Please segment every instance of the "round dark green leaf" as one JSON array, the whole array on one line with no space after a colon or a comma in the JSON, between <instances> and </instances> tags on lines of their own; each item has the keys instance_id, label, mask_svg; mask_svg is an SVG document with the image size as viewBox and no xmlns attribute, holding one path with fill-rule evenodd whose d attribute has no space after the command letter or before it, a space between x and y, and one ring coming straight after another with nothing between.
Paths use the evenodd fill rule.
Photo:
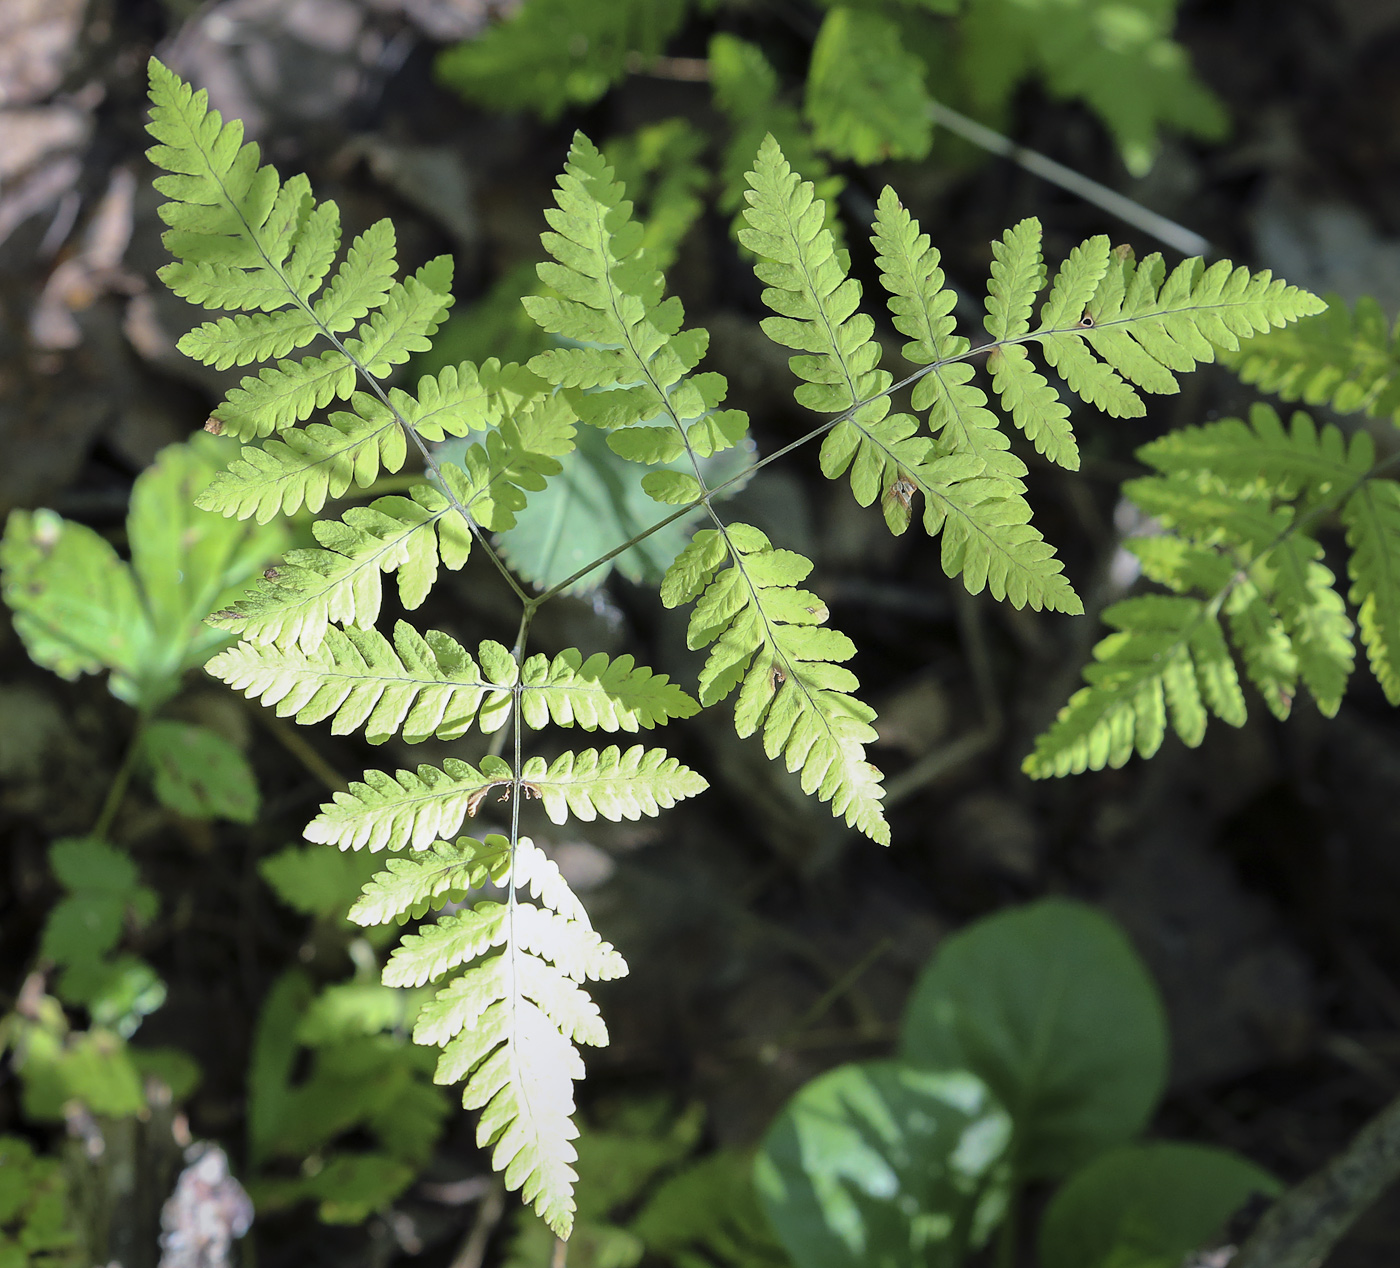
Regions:
<instances>
[{"instance_id":1,"label":"round dark green leaf","mask_svg":"<svg viewBox=\"0 0 1400 1268\"><path fill-rule=\"evenodd\" d=\"M1167 1074L1168 1044L1164 1011L1153 980L1119 928L1103 914L1083 903L1049 899L987 918L945 941L917 982L904 1021L899 1052L907 1063L926 1068L971 1070L983 1079L1011 1114L1016 1129L1015 1164L1022 1178L1058 1176L1141 1131L1159 1100Z\"/></svg>"},{"instance_id":2,"label":"round dark green leaf","mask_svg":"<svg viewBox=\"0 0 1400 1268\"><path fill-rule=\"evenodd\" d=\"M1099 1157L1067 1180L1045 1212L1038 1237L1043 1268L1177 1268L1188 1254L1205 1244L1253 1194L1275 1195L1282 1189L1276 1178L1234 1152L1178 1142L1121 1147Z\"/></svg>"},{"instance_id":3,"label":"round dark green leaf","mask_svg":"<svg viewBox=\"0 0 1400 1268\"><path fill-rule=\"evenodd\" d=\"M806 1085L789 1102L770 1129L755 1162L755 1181L760 1200L785 1248L799 1268L957 1268L969 1246L986 1239L1005 1204L1005 1173L1000 1164L1010 1137L1010 1122L979 1078L965 1072L929 1072L887 1061L841 1066Z\"/></svg>"},{"instance_id":4,"label":"round dark green leaf","mask_svg":"<svg viewBox=\"0 0 1400 1268\"><path fill-rule=\"evenodd\" d=\"M245 823L255 819L260 802L255 776L243 755L234 745L208 729L196 725L170 721L153 722L145 731L144 744L146 757L152 767L154 792L162 804L178 813L197 818L225 818Z\"/></svg>"}]
</instances>

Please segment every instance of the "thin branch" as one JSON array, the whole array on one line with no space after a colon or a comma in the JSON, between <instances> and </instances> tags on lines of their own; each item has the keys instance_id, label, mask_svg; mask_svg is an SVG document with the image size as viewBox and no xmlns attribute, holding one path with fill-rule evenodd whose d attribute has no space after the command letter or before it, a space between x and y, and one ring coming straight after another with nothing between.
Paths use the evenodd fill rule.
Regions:
<instances>
[{"instance_id":1,"label":"thin branch","mask_svg":"<svg viewBox=\"0 0 1400 1268\"><path fill-rule=\"evenodd\" d=\"M1370 1208L1388 1187L1400 1178L1400 1098L1396 1099L1364 1126L1344 1152L1281 1197L1267 1213L1231 1263L1230 1268L1318 1268L1356 1220Z\"/></svg>"}]
</instances>

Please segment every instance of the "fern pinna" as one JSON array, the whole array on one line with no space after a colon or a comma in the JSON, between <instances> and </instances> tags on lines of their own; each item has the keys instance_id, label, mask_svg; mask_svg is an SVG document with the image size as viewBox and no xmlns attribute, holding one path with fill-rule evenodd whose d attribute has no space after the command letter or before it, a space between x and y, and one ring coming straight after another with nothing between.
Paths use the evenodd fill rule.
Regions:
<instances>
[{"instance_id":1,"label":"fern pinna","mask_svg":"<svg viewBox=\"0 0 1400 1268\"><path fill-rule=\"evenodd\" d=\"M427 346L450 301L451 262L437 259L398 280L392 225L372 224L341 253L338 210L296 176L285 182L186 84L153 60L151 129L173 262L161 274L177 293L208 308L233 310L184 336L182 350L215 366L263 364L215 410L211 425L245 441L241 455L199 497L203 507L257 521L350 498L416 457L424 472L404 496L384 496L312 523L316 546L294 551L212 622L242 639L209 662L213 674L298 721L382 741L496 737L482 757L366 775L323 807L306 836L345 849L398 850L350 913L362 925L421 920L384 965L386 985L440 988L418 1017L415 1039L442 1048L437 1080L460 1082L494 1164L561 1236L572 1227L573 1083L584 1071L575 1045L606 1043L606 1027L581 984L626 972L544 852L521 832L522 801L538 800L550 821L648 816L704 789L705 780L657 747L611 745L544 758L526 751L528 733L552 725L634 735L734 696L734 722L851 826L887 843L880 774L865 758L874 718L846 664L856 652L807 581L812 562L719 513L703 460L744 440L748 417L725 405L725 378L699 369L709 338L666 292L622 186L589 140L577 135L549 211L540 291L522 303L555 344L523 365L461 363L420 379L414 391L389 383L396 368ZM820 467L902 534L915 519L942 542L943 569L973 592L1075 614L1083 609L1056 556L1032 523L1021 462L971 364L985 354L1002 412L1051 461L1078 466L1069 408L1033 360L1034 348L1071 393L1117 417L1142 413L1139 391L1175 392L1174 374L1320 307L1314 298L1265 275L1189 260L1172 272L1095 237L1069 255L1035 314L1046 281L1037 222L1025 220L995 244L982 346L957 333L938 253L890 189L881 195L873 240L894 326L907 337L903 377L881 368L874 317L860 311L861 289L827 225L827 209L768 136L749 173L741 241L756 258L770 337L792 349L797 402L821 416L793 447L822 438ZM580 424L600 430L617 456L639 465L639 486L660 506L649 534L696 509L708 517L664 573L662 603L691 605L689 646L708 650L695 698L628 657L526 651L535 610L602 560L540 594L527 594L492 543L558 471ZM377 631L384 574L394 573L404 608L419 608L443 568L459 569L480 549L521 600L522 615L512 648L488 639L471 651L447 635L398 622L390 639ZM488 801L506 803L509 833L457 836ZM450 436L470 440L461 463L444 462L431 445ZM891 411L894 394L912 386L907 410ZM1389 639L1389 611L1369 619Z\"/></svg>"},{"instance_id":2,"label":"fern pinna","mask_svg":"<svg viewBox=\"0 0 1400 1268\"><path fill-rule=\"evenodd\" d=\"M1147 758L1159 749L1169 724L1188 746L1202 742L1209 713L1237 727L1246 719L1246 703L1230 644L1271 713L1287 718L1301 683L1324 716L1336 714L1355 661L1354 625L1314 531L1335 515L1346 529L1351 598L1372 671L1391 704L1400 704L1400 483L1382 476L1392 461L1377 462L1374 443L1365 430L1346 437L1334 423L1319 428L1308 415L1296 411L1286 428L1271 406L1255 404L1247 422L1231 419L1173 432L1139 450L1139 457L1158 474L1129 482L1123 492L1164 531L1125 542L1146 577L1172 592L1129 597L1106 609L1103 619L1117 631L1097 644L1082 687L1070 700L1023 765L1035 777L1123 765L1135 752Z\"/></svg>"}]
</instances>

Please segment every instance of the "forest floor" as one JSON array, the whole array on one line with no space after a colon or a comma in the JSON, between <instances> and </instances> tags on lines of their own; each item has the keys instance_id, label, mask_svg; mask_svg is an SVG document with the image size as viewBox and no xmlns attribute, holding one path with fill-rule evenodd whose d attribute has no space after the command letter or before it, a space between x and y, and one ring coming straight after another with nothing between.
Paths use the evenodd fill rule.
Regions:
<instances>
[{"instance_id":1,"label":"forest floor","mask_svg":"<svg viewBox=\"0 0 1400 1268\"><path fill-rule=\"evenodd\" d=\"M882 720L875 758L891 779L892 848L854 838L736 738L723 710L676 729L672 749L711 779L712 792L651 824L579 825L549 841L632 975L599 991L613 1044L590 1058L582 1111L642 1091L704 1106L708 1142L750 1144L799 1083L834 1064L887 1052L912 980L944 934L995 909L1049 893L1086 897L1118 917L1155 974L1168 1005L1173 1079L1153 1133L1231 1146L1291 1182L1319 1166L1400 1088L1400 720L1361 674L1333 721L1302 704L1285 724L1254 707L1250 723L1115 771L1037 784L1019 774L1020 758L1072 689L1117 587L1118 483L1136 471L1133 448L1170 427L1245 412L1253 396L1225 371L1206 368L1141 421L1077 418L1087 461L1075 475L1032 463L1031 500L1092 615L1082 620L1009 609L947 582L927 541L891 537L803 454L764 473L741 494L746 517L818 563L812 584L861 651L855 667ZM168 0L3 0L0 8L0 511L45 505L120 539L131 482L160 449L197 429L229 379L181 360L173 342L194 320L154 277L162 256L143 131L146 57L155 50L248 124L283 173L300 170L357 225L392 214L405 260L453 251L460 311L514 265L537 259L542 208L574 127L478 113L432 83L430 61L442 41L473 27L472 4L336 0ZM1234 117L1230 139L1207 147L1171 141L1146 179L1130 181L1097 122L1028 88L1016 106L1015 138L1203 233L1217 253L1320 292L1374 295L1388 315L1400 311L1400 4L1392 0L1202 0L1184 5L1180 36ZM188 1109L195 1136L224 1141L238 1165L250 1037L269 984L290 963L332 978L346 966L317 960L304 923L258 880L256 861L294 840L327 792L322 774L437 760L446 745L369 747L310 730L311 765L258 710L209 683L192 686L179 707L247 743L263 790L264 812L252 827L177 821L136 790L116 824L167 912L141 947L171 990L141 1037L190 1049L205 1075ZM33 962L36 933L57 892L45 858L50 839L90 828L130 733L131 715L96 678L66 683L32 665L7 620L0 620L0 995L14 996ZM888 178L942 248L951 283L977 296L994 236L1028 214L1042 219L1052 260L1090 233L1129 234L1099 211L1003 162L948 149L924 164L853 174L849 215ZM758 290L717 214L692 231L672 278L766 452L800 433L785 358L758 335ZM625 649L689 685L698 668L679 623L645 586L614 577L602 591L549 604L535 626L538 646ZM322 1229L308 1206L256 1226L262 1265L380 1264L402 1253L371 1228ZM509 595L479 558L437 588L423 619L464 641L512 635ZM672 113L708 120L705 86L637 75L580 121L596 139ZM1328 1262L1336 1268L1400 1265L1400 1193L1390 1193ZM406 1202L426 1262L447 1264L476 1214L412 1192ZM464 1120L449 1131L428 1175L443 1183L485 1172ZM13 1078L0 1073L0 1133L18 1123Z\"/></svg>"}]
</instances>

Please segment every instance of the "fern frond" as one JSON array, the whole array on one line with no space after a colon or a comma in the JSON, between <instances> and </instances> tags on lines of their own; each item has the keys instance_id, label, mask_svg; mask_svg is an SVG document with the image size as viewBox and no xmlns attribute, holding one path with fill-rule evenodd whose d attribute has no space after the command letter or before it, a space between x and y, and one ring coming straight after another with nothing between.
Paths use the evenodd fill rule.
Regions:
<instances>
[{"instance_id":1,"label":"fern frond","mask_svg":"<svg viewBox=\"0 0 1400 1268\"><path fill-rule=\"evenodd\" d=\"M332 734L350 734L363 728L370 743L378 745L401 731L406 742L417 743L432 737L448 741L462 736L475 720L483 733L492 733L508 720L515 665L506 649L495 643L484 644L480 667L459 643L437 630L421 635L401 620L395 626L393 644L375 630L328 629L321 645L309 654L297 648L264 647L244 641L218 655L205 666L210 674L304 725L332 718Z\"/></svg>"},{"instance_id":2,"label":"fern frond","mask_svg":"<svg viewBox=\"0 0 1400 1268\"><path fill-rule=\"evenodd\" d=\"M1060 268L1041 312L1041 323L1031 334L1069 389L1114 417L1139 417L1146 409L1135 388L1154 393L1173 393L1179 389L1173 373L1187 371L1239 347L1241 339L1324 310L1324 301L1263 271L1252 274L1223 260L1206 267L1199 257L1185 260L1166 276L1160 255L1154 253L1138 263L1126 247L1111 252L1107 237L1101 235L1078 246Z\"/></svg>"},{"instance_id":3,"label":"fern frond","mask_svg":"<svg viewBox=\"0 0 1400 1268\"><path fill-rule=\"evenodd\" d=\"M578 726L586 730L634 732L660 725L670 719L691 717L700 709L697 703L667 676L638 665L630 654L612 658L599 651L585 659L577 649L566 649L551 660L540 654L527 659L521 669L521 713L526 726L539 730L551 721L560 726Z\"/></svg>"},{"instance_id":4,"label":"fern frond","mask_svg":"<svg viewBox=\"0 0 1400 1268\"><path fill-rule=\"evenodd\" d=\"M383 983L422 985L465 965L420 1011L414 1030L415 1043L443 1047L434 1081L445 1084L465 1079L463 1105L483 1110L477 1129L478 1144L493 1149L493 1165L562 1237L570 1232L573 1210L573 1103L572 1084L585 1073L574 1043L606 1045L608 1034L596 1006L578 983L625 975L624 959L592 930L580 906L555 866L525 837L512 849L507 838L492 835L483 842L465 838L452 845L440 842L422 856L393 859L369 884L351 916L365 926L418 915L492 881L508 892L507 902L487 900L436 920L403 939L384 969ZM541 906L520 899L528 891Z\"/></svg>"},{"instance_id":5,"label":"fern frond","mask_svg":"<svg viewBox=\"0 0 1400 1268\"><path fill-rule=\"evenodd\" d=\"M514 781L510 766L497 756L482 757L480 770L456 758L446 758L441 769L424 764L414 772L399 770L396 775L367 770L363 781L352 782L348 791L336 792L332 802L323 804L320 812L304 832L308 840L345 849L423 849L440 837L450 837L468 815L474 815L487 794L500 788L507 799Z\"/></svg>"},{"instance_id":6,"label":"fern frond","mask_svg":"<svg viewBox=\"0 0 1400 1268\"><path fill-rule=\"evenodd\" d=\"M707 781L660 749L646 749L637 744L624 752L616 746L565 753L548 765L540 756L528 758L522 770L522 783L528 795L540 799L546 814L556 825L566 823L570 815L588 823L600 816L611 821L636 820L644 814L653 816L684 798L696 795L708 787Z\"/></svg>"},{"instance_id":7,"label":"fern frond","mask_svg":"<svg viewBox=\"0 0 1400 1268\"><path fill-rule=\"evenodd\" d=\"M813 47L805 90L805 113L812 126L815 143L837 157L867 164L894 158L923 159L930 149L932 127L922 59L904 48L900 28L876 13L840 7L827 12Z\"/></svg>"},{"instance_id":8,"label":"fern frond","mask_svg":"<svg viewBox=\"0 0 1400 1268\"><path fill-rule=\"evenodd\" d=\"M1350 311L1338 296L1328 295L1326 311L1287 328L1258 334L1242 342L1240 349L1221 358L1246 383L1287 400L1327 406L1342 414L1361 413L1376 417L1400 418L1400 325L1391 325L1376 300L1362 295Z\"/></svg>"},{"instance_id":9,"label":"fern frond","mask_svg":"<svg viewBox=\"0 0 1400 1268\"><path fill-rule=\"evenodd\" d=\"M1304 414L1295 414L1288 429L1268 405L1254 406L1248 424L1236 418L1173 432L1139 449L1139 456L1162 474L1125 483L1124 494L1169 532L1128 543L1147 576L1183 597L1147 596L1116 605L1109 614L1121 632L1101 642L1085 675L1089 685L1075 695L1024 765L1036 777L1125 762L1134 748L1146 757L1161 741L1153 675L1191 649L1209 626L1220 675L1236 673L1217 621L1222 612L1243 669L1275 718L1288 718L1301 682L1326 717L1336 714L1355 663L1354 628L1320 542L1306 529L1323 514L1339 508L1351 548L1352 598L1361 608L1359 623L1378 679L1400 701L1390 648L1400 629L1393 581L1400 578L1400 487L1374 477L1374 446L1363 434L1348 440L1336 426L1318 427ZM1237 682L1217 714L1236 724L1244 718ZM1175 725L1187 744L1200 742L1199 711Z\"/></svg>"},{"instance_id":10,"label":"fern frond","mask_svg":"<svg viewBox=\"0 0 1400 1268\"><path fill-rule=\"evenodd\" d=\"M1348 566L1352 584L1350 598L1359 608L1358 621L1372 670L1391 704L1400 704L1400 484L1392 480L1375 479L1365 482L1343 505L1341 513L1352 552Z\"/></svg>"},{"instance_id":11,"label":"fern frond","mask_svg":"<svg viewBox=\"0 0 1400 1268\"><path fill-rule=\"evenodd\" d=\"M823 472L832 478L849 469L857 499L866 502L881 484L887 519L897 532L908 519L913 492L924 496L923 524L930 535L944 531L943 565L952 577L961 572L972 593L987 585L997 598L1009 597L1014 604L1073 611L1083 610L1052 551L1032 526L1019 477L1026 468L1011 456L980 391L967 384L971 368L954 364L945 376L928 375L923 382L939 384L913 399L916 409L934 403L938 443L915 437L906 415L889 416L890 373L880 369L872 318L857 311L861 290L837 255L810 183L800 181L771 137L764 142L749 178L752 187L741 241L759 257L754 271L767 286L763 300L779 315L765 319L763 329L775 341L804 353L788 362L801 383L795 399L813 410L856 413L833 429L822 446ZM881 200L875 241L884 275L890 279L897 326L914 341L906 347L917 355L961 355L967 344L952 344L937 254L891 193Z\"/></svg>"},{"instance_id":12,"label":"fern frond","mask_svg":"<svg viewBox=\"0 0 1400 1268\"><path fill-rule=\"evenodd\" d=\"M1208 711L1233 726L1242 725L1247 715L1244 698L1219 622L1202 602L1184 596L1148 595L1122 601L1104 611L1103 621L1118 630L1094 647L1094 661L1083 671L1087 685L1075 693L1022 766L1034 778L1122 766L1134 753L1149 758L1160 747L1169 722L1187 746L1198 746L1204 735Z\"/></svg>"},{"instance_id":13,"label":"fern frond","mask_svg":"<svg viewBox=\"0 0 1400 1268\"><path fill-rule=\"evenodd\" d=\"M817 596L796 586L811 572L812 563L794 552L774 549L765 535L751 526L733 523L722 530L701 530L669 570L662 588L663 602L672 607L700 595L689 624L688 643L692 650L714 644L700 677L700 704L715 704L743 683L734 715L740 737L761 731L767 756L782 757L790 772L800 772L803 790L831 803L833 813L879 843L888 844L889 830L880 809L880 772L866 760L864 746L875 738L872 710L851 695L859 683L841 663L855 654L847 637L823 626L829 611Z\"/></svg>"},{"instance_id":14,"label":"fern frond","mask_svg":"<svg viewBox=\"0 0 1400 1268\"><path fill-rule=\"evenodd\" d=\"M462 836L455 843L439 840L415 854L386 859L385 868L364 885L361 896L350 909L349 919L363 926L386 924L392 920L402 924L411 918L421 918L433 907L449 902L460 902L471 890L505 883L510 877L512 851L507 837L491 833L482 840Z\"/></svg>"}]
</instances>

